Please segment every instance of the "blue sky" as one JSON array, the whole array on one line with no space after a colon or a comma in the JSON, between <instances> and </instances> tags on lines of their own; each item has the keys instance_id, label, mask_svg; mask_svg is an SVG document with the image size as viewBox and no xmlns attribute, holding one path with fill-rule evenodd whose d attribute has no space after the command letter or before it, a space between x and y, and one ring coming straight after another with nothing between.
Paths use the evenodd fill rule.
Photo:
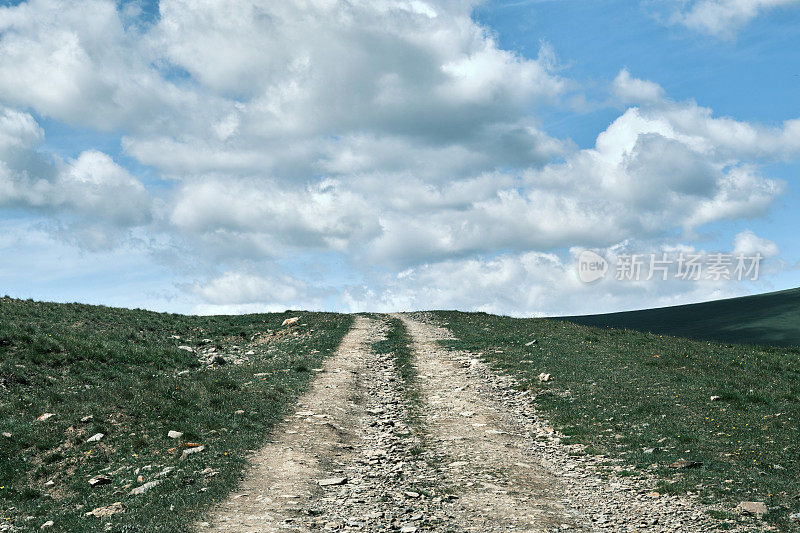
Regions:
<instances>
[{"instance_id":1,"label":"blue sky","mask_svg":"<svg viewBox=\"0 0 800 533\"><path fill-rule=\"evenodd\" d=\"M0 3L0 291L21 298L98 303L192 313L228 313L304 308L346 311L453 308L519 315L572 314L658 306L800 286L797 177L800 161L800 0L487 1L385 0L300 5L252 0L135 2L30 0ZM576 260L582 249L593 249L613 263L623 254L716 252L764 255L760 279L752 281L661 280L580 282Z\"/></svg>"}]
</instances>

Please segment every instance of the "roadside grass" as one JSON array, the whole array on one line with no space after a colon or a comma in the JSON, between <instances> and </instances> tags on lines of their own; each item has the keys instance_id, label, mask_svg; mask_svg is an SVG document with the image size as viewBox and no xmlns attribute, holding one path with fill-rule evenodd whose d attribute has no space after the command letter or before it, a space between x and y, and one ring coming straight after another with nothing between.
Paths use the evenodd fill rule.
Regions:
<instances>
[{"instance_id":1,"label":"roadside grass","mask_svg":"<svg viewBox=\"0 0 800 533\"><path fill-rule=\"evenodd\" d=\"M238 483L249 452L260 447L277 421L309 382L314 367L335 350L353 320L348 316L325 313L292 313L199 317L75 304L56 304L1 298L0 303L0 433L12 435L0 437L0 530L10 525L21 531L37 531L46 520L54 521L53 531L187 531L211 504L225 497ZM201 366L195 354L178 348L181 344L199 349L207 338L224 354L235 346L255 352L244 365ZM103 519L85 513L121 501L125 511ZM130 495L130 490L154 479L162 482L141 496ZM107 475L110 483L92 488L87 481L95 475ZM200 444L206 449L180 460L182 450ZM281 328L281 322L289 316L302 316L297 326ZM184 432L180 439L167 438L168 430ZM87 443L88 437L103 432L100 442ZM36 421L43 413L55 413L49 420ZM162 475L167 466L175 469Z\"/></svg>"},{"instance_id":2,"label":"roadside grass","mask_svg":"<svg viewBox=\"0 0 800 533\"><path fill-rule=\"evenodd\" d=\"M546 319L515 319L479 313L437 312L432 315L452 331L457 340L442 342L446 347L478 353L496 369L514 376L522 389L531 390L536 406L565 437L564 442L586 444L586 452L623 460L622 466L636 475L653 474L660 480L659 491L673 493L695 492L706 503L721 503L732 511L739 501L764 501L771 510L763 519L783 529L791 528L787 516L800 510L800 348L720 344L623 330L601 329ZM672 466L678 460L697 461L702 464L694 469ZM537 377L543 372L552 374L552 381L541 383Z\"/></svg>"},{"instance_id":3,"label":"roadside grass","mask_svg":"<svg viewBox=\"0 0 800 533\"><path fill-rule=\"evenodd\" d=\"M403 390L407 403L409 423L415 426L419 426L421 422L420 410L422 405L422 401L417 382L417 371L414 360L414 356L412 347L413 341L401 319L390 317L387 320L388 329L385 339L372 343L372 350L379 354L393 354L395 366L403 382Z\"/></svg>"}]
</instances>

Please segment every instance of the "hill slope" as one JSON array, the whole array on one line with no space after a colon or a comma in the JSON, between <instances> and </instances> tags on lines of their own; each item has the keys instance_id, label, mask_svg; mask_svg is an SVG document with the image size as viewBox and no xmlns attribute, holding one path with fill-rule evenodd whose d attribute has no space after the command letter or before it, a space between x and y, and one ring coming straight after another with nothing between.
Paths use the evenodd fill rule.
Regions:
<instances>
[{"instance_id":1,"label":"hill slope","mask_svg":"<svg viewBox=\"0 0 800 533\"><path fill-rule=\"evenodd\" d=\"M557 317L557 319L590 326L626 329L723 342L783 346L800 346L800 288L783 291L695 304L626 312L580 316Z\"/></svg>"},{"instance_id":2,"label":"hill slope","mask_svg":"<svg viewBox=\"0 0 800 533\"><path fill-rule=\"evenodd\" d=\"M197 317L76 304L56 304L0 298L0 531L36 531L49 520L57 531L185 531L210 503L225 496L237 484L249 450L259 447L315 373L310 371L335 349L351 324L351 317L327 313ZM281 326L290 315L303 317L293 325Z\"/></svg>"}]
</instances>

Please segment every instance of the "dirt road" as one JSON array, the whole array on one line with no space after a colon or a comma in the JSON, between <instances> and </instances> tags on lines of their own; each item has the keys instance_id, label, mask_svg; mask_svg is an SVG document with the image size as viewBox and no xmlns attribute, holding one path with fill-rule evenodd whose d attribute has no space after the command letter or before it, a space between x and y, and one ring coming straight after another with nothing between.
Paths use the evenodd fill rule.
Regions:
<instances>
[{"instance_id":1,"label":"dirt road","mask_svg":"<svg viewBox=\"0 0 800 533\"><path fill-rule=\"evenodd\" d=\"M309 391L301 398L296 411L275 433L274 440L250 459L251 466L238 491L219 505L197 528L199 532L332 531L533 531L709 531L715 528L704 507L690 499L655 494L652 487L625 477L601 478L595 468L602 458L577 454L577 447L563 445L544 420L540 420L524 393L514 390L512 379L495 374L469 354L445 350L436 342L450 334L421 315L398 315L412 337L417 379L413 384L402 381L391 354L376 354L371 346L387 332L387 318L359 316L335 355L328 360ZM411 405L407 388L414 387L419 401Z\"/></svg>"}]
</instances>

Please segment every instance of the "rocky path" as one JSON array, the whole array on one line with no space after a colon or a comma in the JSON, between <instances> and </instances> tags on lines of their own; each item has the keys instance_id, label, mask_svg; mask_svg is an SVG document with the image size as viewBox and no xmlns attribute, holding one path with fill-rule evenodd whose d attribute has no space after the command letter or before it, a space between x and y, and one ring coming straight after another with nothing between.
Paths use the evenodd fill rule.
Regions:
<instances>
[{"instance_id":1,"label":"rocky path","mask_svg":"<svg viewBox=\"0 0 800 533\"><path fill-rule=\"evenodd\" d=\"M359 316L334 357L329 358L309 392L301 398L295 414L276 430L275 439L250 460L251 467L239 489L198 526L198 531L254 532L277 531L532 531L713 531L706 509L690 499L656 495L647 483L613 475L601 480L595 467L602 458L569 455L578 448L560 444L556 435L536 415L525 395L514 390L510 379L490 372L482 363L468 354L444 350L436 343L450 333L413 315L398 315L411 335L418 374L415 384L402 382L391 354L375 354L370 347L386 333L386 320ZM405 390L414 386L422 402L411 407Z\"/></svg>"}]
</instances>

